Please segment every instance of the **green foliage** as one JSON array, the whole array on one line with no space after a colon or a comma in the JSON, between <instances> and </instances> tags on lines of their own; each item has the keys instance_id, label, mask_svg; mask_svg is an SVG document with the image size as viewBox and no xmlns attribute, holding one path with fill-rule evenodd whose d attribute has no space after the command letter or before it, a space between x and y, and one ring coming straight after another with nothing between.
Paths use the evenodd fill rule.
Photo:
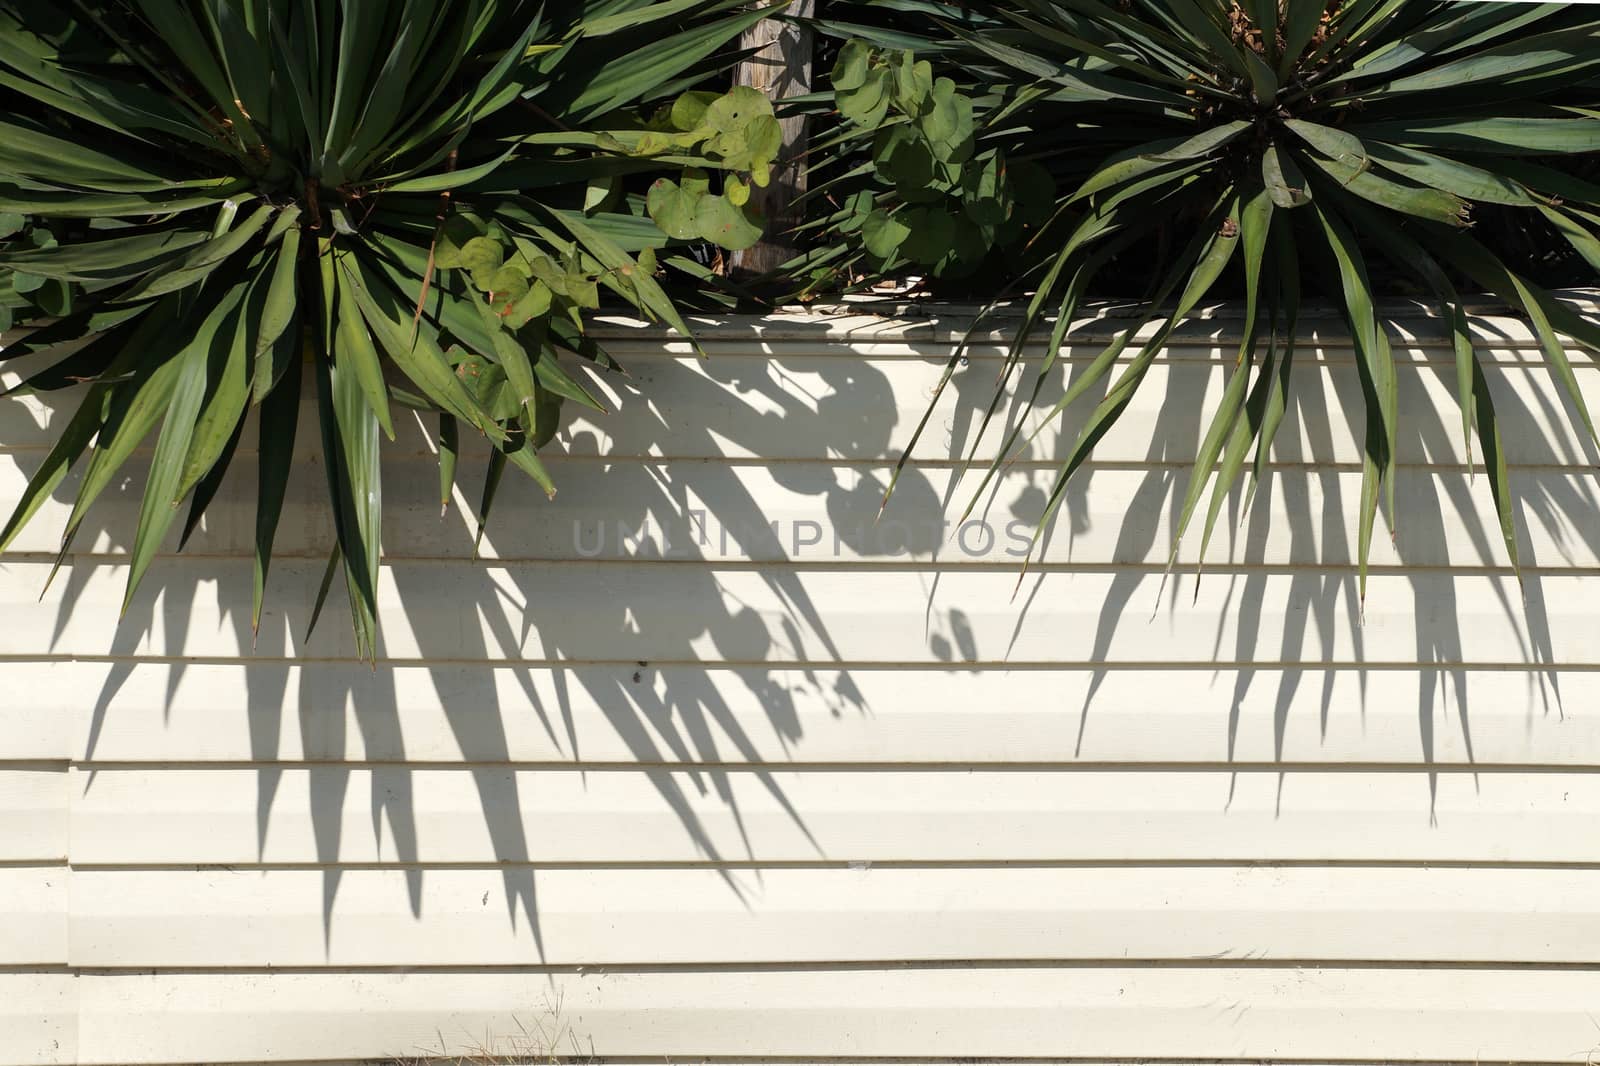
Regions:
<instances>
[{"instance_id":1,"label":"green foliage","mask_svg":"<svg viewBox=\"0 0 1600 1066\"><path fill-rule=\"evenodd\" d=\"M464 422L490 452L491 486L508 462L555 491L538 453L555 435L564 401L597 407L585 368L615 365L582 332L604 289L646 316L685 328L660 280L657 252L679 234L742 248L760 231L736 189L766 180L778 137L770 106L758 96L689 91L726 66L725 48L762 15L721 0L573 0L557 5L511 0L435 4L418 0L89 0L67 7L47 0L0 0L0 328L29 327L0 351L0 361L32 356L43 365L11 392L89 385L81 405L0 533L2 550L74 468L83 473L60 549L65 556L89 509L148 437L156 443L131 552L130 599L187 499L184 541L199 523L243 435L246 416L258 409L260 454L254 620L257 626L290 464L303 373L311 375L338 542L328 575L344 574L361 654L376 655L375 599L381 538L380 436L394 437L395 404L437 413L442 498L449 498ZM660 229L646 215L645 189L656 174L691 189L714 172L729 173L721 209L695 207L696 226Z\"/></svg>"},{"instance_id":2,"label":"green foliage","mask_svg":"<svg viewBox=\"0 0 1600 1066\"><path fill-rule=\"evenodd\" d=\"M931 0L871 0L830 5L827 28L844 40L834 71L834 93L845 127L818 165L839 175L828 194L865 174L879 185L853 195L823 227L823 248L805 265L816 279L866 271L865 282L925 262L959 244L949 205L960 190L966 219L995 226L993 242L1010 253L996 290L1033 290L983 425L998 411L1030 337L1055 318L1030 394L1059 418L1082 396L1097 402L1057 466L1040 534L1064 501L1068 484L1127 406L1168 337L1204 299L1242 295L1247 329L1225 394L1208 427L1181 506L1172 555L1210 484L1202 539L1209 541L1224 502L1249 468L1252 493L1288 404L1302 286L1336 303L1353 336L1367 409L1358 533L1362 591L1377 512L1393 517L1400 416L1394 354L1377 306L1384 297L1415 294L1436 306L1453 333L1462 435L1477 434L1510 563L1518 562L1509 480L1494 409L1458 293L1488 291L1520 313L1537 334L1553 374L1589 435L1595 430L1557 331L1600 353L1600 326L1539 284L1540 274L1588 280L1600 269L1600 186L1590 177L1600 144L1600 11L1583 5L1438 2L1434 0L1125 0L1002 0L959 10ZM1044 396L1070 324L1088 295L1141 295L1141 312L1113 342L1076 372L1062 395ZM1028 210L1025 242L1005 233L1005 205L1028 200L1014 160L1020 157L1047 169L1059 190L1043 210ZM928 105L943 84L948 97L972 99L977 149L969 161L952 149L951 116ZM1014 428L983 483L1033 442ZM869 149L850 130L875 130ZM932 71L905 49L932 57Z\"/></svg>"},{"instance_id":3,"label":"green foliage","mask_svg":"<svg viewBox=\"0 0 1600 1066\"><path fill-rule=\"evenodd\" d=\"M295 0L0 0L0 330L12 330L0 359L34 367L13 393L82 387L83 399L0 531L0 551L73 472L79 477L61 555L137 449L153 439L153 459L132 541L129 598L188 502L180 544L198 527L255 413L259 429L254 621L258 626L305 388L312 392L337 539L323 591L343 577L362 654L375 655L383 437L395 434L396 404L437 426L440 501L449 501L464 438L489 452L479 535L507 465L555 491L541 457L569 403L598 409L591 376L616 366L584 330L606 299L688 332L671 296L717 280L673 245L749 248L763 232L751 191L768 185L783 135L769 101L751 88L712 93L741 32L772 12L733 0ZM1595 433L1560 333L1600 353L1600 329L1548 286L1600 270L1600 12L1578 5L1406 0L993 0L830 0L818 25L837 50L818 93L785 106L817 117L804 243L783 284L803 298L908 274L995 298L1024 293L1025 313L981 428L988 429L1032 339L1049 327L1030 395L1060 417L1082 396L1095 404L1055 471L1041 532L1175 330L1206 300L1242 296L1246 335L1188 481L1175 536L1182 538L1209 487L1201 556L1229 495L1247 479L1246 508L1290 403L1301 294L1331 299L1348 321L1367 407L1358 531L1363 584L1377 513L1392 515L1400 420L1395 361L1378 305L1395 294L1428 299L1451 328L1462 435L1477 436L1508 555L1518 564L1509 478L1493 404L1459 294L1488 291L1524 315L1581 424ZM1048 396L1072 320L1089 297L1137 297L1140 315ZM1033 441L1012 428L983 485Z\"/></svg>"},{"instance_id":4,"label":"green foliage","mask_svg":"<svg viewBox=\"0 0 1600 1066\"><path fill-rule=\"evenodd\" d=\"M782 142L781 130L767 96L747 86L739 86L722 95L704 92L689 92L658 113L640 146L640 151L701 150L725 172L721 193L712 194L710 173L702 168L690 168L677 180L661 177L650 187L647 203L649 214L667 234L681 240L703 239L735 251L752 247L762 236L762 223L750 201L749 182L765 187Z\"/></svg>"},{"instance_id":5,"label":"green foliage","mask_svg":"<svg viewBox=\"0 0 1600 1066\"><path fill-rule=\"evenodd\" d=\"M862 39L851 39L839 51L831 76L835 104L847 127L831 148L866 156L866 180L846 181L844 188L828 185L821 191L837 196L843 205L813 228L822 230L813 259L828 265L811 273L812 289L829 286L860 264L872 275L892 272L903 266L930 272L939 277L961 277L973 273L994 250L1015 247L1047 217L1054 197L1054 181L1046 169L997 145L980 145L973 98L910 50L875 47Z\"/></svg>"}]
</instances>

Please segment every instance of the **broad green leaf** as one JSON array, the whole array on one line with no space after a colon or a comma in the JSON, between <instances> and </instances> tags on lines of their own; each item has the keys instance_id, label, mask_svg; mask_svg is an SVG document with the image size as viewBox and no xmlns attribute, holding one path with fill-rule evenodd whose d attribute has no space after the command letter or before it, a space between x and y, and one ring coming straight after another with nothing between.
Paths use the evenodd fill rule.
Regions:
<instances>
[{"instance_id":1,"label":"broad green leaf","mask_svg":"<svg viewBox=\"0 0 1600 1066\"><path fill-rule=\"evenodd\" d=\"M1377 317L1371 282L1361 251L1346 222L1330 205L1318 202L1315 213L1338 265L1343 293L1343 307L1352 332L1367 401L1367 429L1363 463L1363 482L1358 529L1359 597L1364 604L1368 563L1374 522L1381 492L1387 489L1391 524L1393 520L1393 492L1398 420L1398 387L1389 339Z\"/></svg>"},{"instance_id":2,"label":"broad green leaf","mask_svg":"<svg viewBox=\"0 0 1600 1066\"><path fill-rule=\"evenodd\" d=\"M151 462L130 555L128 580L122 606L124 614L175 516L180 496L178 491L190 445L207 388L208 368L213 356L212 347L218 335L226 333L231 341L234 315L238 301L220 315L214 310L183 352L174 362L175 376L162 427Z\"/></svg>"},{"instance_id":3,"label":"broad green leaf","mask_svg":"<svg viewBox=\"0 0 1600 1066\"><path fill-rule=\"evenodd\" d=\"M1543 203L1512 177L1432 153L1396 145L1373 144L1369 151L1370 158L1384 168L1424 185L1452 194L1466 201L1493 203L1522 207L1537 207Z\"/></svg>"},{"instance_id":4,"label":"broad green leaf","mask_svg":"<svg viewBox=\"0 0 1600 1066\"><path fill-rule=\"evenodd\" d=\"M299 357L300 351L293 335L298 309L297 279L301 230L296 226L285 233L275 257L272 275L265 292L264 302L257 325L256 341L252 355L254 362L252 393L253 402L260 403L283 376L289 362Z\"/></svg>"},{"instance_id":5,"label":"broad green leaf","mask_svg":"<svg viewBox=\"0 0 1600 1066\"><path fill-rule=\"evenodd\" d=\"M1303 206L1311 202L1311 193L1302 174L1287 151L1282 150L1278 144L1272 143L1265 148L1262 159L1262 175L1265 187L1273 203L1279 208L1288 209Z\"/></svg>"},{"instance_id":6,"label":"broad green leaf","mask_svg":"<svg viewBox=\"0 0 1600 1066\"><path fill-rule=\"evenodd\" d=\"M269 573L275 536L293 464L293 454L298 424L302 361L297 358L289 362L279 383L262 400L259 407L258 476L257 505L255 522L252 609L252 634L258 634L262 615L266 580Z\"/></svg>"},{"instance_id":7,"label":"broad green leaf","mask_svg":"<svg viewBox=\"0 0 1600 1066\"><path fill-rule=\"evenodd\" d=\"M1329 158L1355 168L1364 169L1368 164L1368 151L1360 138L1346 131L1298 119L1288 119L1283 124L1312 147Z\"/></svg>"},{"instance_id":8,"label":"broad green leaf","mask_svg":"<svg viewBox=\"0 0 1600 1066\"><path fill-rule=\"evenodd\" d=\"M445 413L440 413L438 417L439 422L438 445L440 500L441 516L447 511L452 494L460 451L459 436L459 424L455 418Z\"/></svg>"},{"instance_id":9,"label":"broad green leaf","mask_svg":"<svg viewBox=\"0 0 1600 1066\"><path fill-rule=\"evenodd\" d=\"M1402 215L1463 227L1469 224L1469 204L1458 196L1436 189L1411 185L1381 177L1363 168L1349 166L1342 162L1311 154L1307 158L1349 192Z\"/></svg>"},{"instance_id":10,"label":"broad green leaf","mask_svg":"<svg viewBox=\"0 0 1600 1066\"><path fill-rule=\"evenodd\" d=\"M394 433L383 369L365 319L352 291L351 272L347 269L340 269L338 276L337 324L333 352L334 362L341 372L341 380L346 385L353 382L360 390L387 439L394 440Z\"/></svg>"}]
</instances>

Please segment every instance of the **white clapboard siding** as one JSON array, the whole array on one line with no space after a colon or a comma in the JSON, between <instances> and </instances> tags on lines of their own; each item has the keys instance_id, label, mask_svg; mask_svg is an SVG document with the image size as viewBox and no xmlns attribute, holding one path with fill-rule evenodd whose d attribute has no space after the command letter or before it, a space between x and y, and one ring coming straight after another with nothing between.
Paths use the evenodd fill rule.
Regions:
<instances>
[{"instance_id":1,"label":"white clapboard siding","mask_svg":"<svg viewBox=\"0 0 1600 1066\"><path fill-rule=\"evenodd\" d=\"M1586 963L1600 957L1600 870L1586 869L1179 868L997 868L985 871L914 868L713 870L344 870L334 876L318 870L80 870L73 882L72 963L92 968L236 967L605 965L973 960L1063 961L1208 959ZM184 899L184 921L172 921L173 899Z\"/></svg>"},{"instance_id":2,"label":"white clapboard siding","mask_svg":"<svg viewBox=\"0 0 1600 1066\"><path fill-rule=\"evenodd\" d=\"M17 969L0 971L0 1060L12 1066L68 1066L81 1061L78 1056L78 1037L79 1029L78 996L81 978L62 971Z\"/></svg>"},{"instance_id":3,"label":"white clapboard siding","mask_svg":"<svg viewBox=\"0 0 1600 1066\"><path fill-rule=\"evenodd\" d=\"M67 767L0 765L0 862L64 862L67 857L68 823L68 774ZM16 698L23 694L13 692L8 698Z\"/></svg>"},{"instance_id":4,"label":"white clapboard siding","mask_svg":"<svg viewBox=\"0 0 1600 1066\"><path fill-rule=\"evenodd\" d=\"M0 762L68 761L79 706L51 700L51 689L25 688L19 683L24 673L32 673L36 679L42 677L39 667L49 668L44 664L21 661L4 664L4 684L17 686L12 692L29 692L31 699L7 699L0 703ZM70 686L83 683L73 676L73 668L64 665L52 675L59 684Z\"/></svg>"},{"instance_id":5,"label":"white clapboard siding","mask_svg":"<svg viewBox=\"0 0 1600 1066\"><path fill-rule=\"evenodd\" d=\"M857 764L1329 764L1594 767L1600 764L1600 672L1441 668L1436 669L1008 669L859 667L813 671L795 668L589 665L545 669L457 664L362 667L350 663L41 663L6 665L41 723L73 725L59 752L87 768L103 764L316 763Z\"/></svg>"},{"instance_id":6,"label":"white clapboard siding","mask_svg":"<svg viewBox=\"0 0 1600 1066\"><path fill-rule=\"evenodd\" d=\"M1210 574L1192 596L1193 580L1164 582L1161 568L1050 569L1019 578L1016 566L954 567L938 572L892 569L700 566L575 560L506 565L460 559L393 562L379 576L379 613L385 659L438 661L826 663L1252 663L1443 663L1600 665L1600 572L1543 575L1529 589L1528 606L1513 575L1442 570L1388 571L1369 577L1363 623L1354 570L1276 569ZM5 564L2 603L12 625L0 633L0 655L251 657L291 653L350 658L355 646L340 612L306 644L303 627L325 566L291 559L274 565L274 615L261 644L250 635L251 562L244 559L179 559L152 566L120 632L117 625L127 577L123 563L78 562L59 573L41 601L35 598L53 564L25 559Z\"/></svg>"},{"instance_id":7,"label":"white clapboard siding","mask_svg":"<svg viewBox=\"0 0 1600 1066\"><path fill-rule=\"evenodd\" d=\"M574 407L559 447L574 457L706 458L724 462L844 461L876 462L905 448L945 370L944 356L894 360L854 353L842 344L839 356L719 354L704 362L690 355L633 364L627 390L607 394L620 413L601 415ZM1101 463L1184 463L1193 459L1230 372L1231 355L1225 360L1157 360L1127 409L1094 451ZM1276 462L1360 464L1365 417L1359 377L1347 349L1324 362L1295 363L1292 404L1274 443ZM1575 429L1577 414L1545 366L1516 362L1486 366L1509 462L1516 465L1580 465L1596 454ZM1396 459L1403 464L1463 466L1467 463L1452 365L1402 364L1396 370L1403 412ZM967 457L994 389L994 364L976 361L948 392L913 455L934 463ZM5 404L0 419L8 435L0 449L29 471L35 468L54 439L47 428L74 408L82 392L69 391ZM1004 404L975 452L983 460L996 455L1005 440L1004 419L1021 416L1029 432L1046 425L1021 458L1042 465L1072 442L1094 403L1086 401L1070 407L1064 423L1047 422L1040 414L1011 416L1015 404ZM396 408L397 442L384 448L395 457L421 458L436 453L434 421ZM309 462L319 451L314 402L303 405L294 454ZM1591 409L1600 398L1600 382L1593 369L1575 356L1584 396ZM248 459L256 449L256 430L248 427L237 454ZM1063 377L1059 372L1040 397L1060 396ZM1026 396L1034 383L1030 376L1018 383Z\"/></svg>"},{"instance_id":8,"label":"white clapboard siding","mask_svg":"<svg viewBox=\"0 0 1600 1066\"><path fill-rule=\"evenodd\" d=\"M26 965L66 965L68 961L68 881L70 872L64 863L44 865L0 866L0 967L8 968Z\"/></svg>"},{"instance_id":9,"label":"white clapboard siding","mask_svg":"<svg viewBox=\"0 0 1600 1066\"><path fill-rule=\"evenodd\" d=\"M1026 1057L1047 1048L1060 1057L1273 1060L1317 1046L1331 1059L1392 1061L1426 1056L1455 1061L1579 1062L1597 1040L1591 1016L1600 997L1600 974L1581 970L1542 970L1187 967L811 969L801 965L788 970L570 973L166 974L92 975L81 980L79 1062L112 1064L325 1059L463 1051L488 1040L516 1038L512 1019L531 1027L565 1020L587 1054L660 1058L660 1048L681 1049L678 1062L703 1056L890 1057Z\"/></svg>"},{"instance_id":10,"label":"white clapboard siding","mask_svg":"<svg viewBox=\"0 0 1600 1066\"><path fill-rule=\"evenodd\" d=\"M1353 551L1365 414L1350 338L1333 316L1304 320L1291 407L1251 514L1228 501L1197 589L1198 518L1163 584L1190 463L1237 359L1238 309L1211 309L1177 333L1071 493L1033 571L1019 584L1018 554L1091 400L1049 423L1015 406L1033 380L1019 376L990 433L977 435L1016 318L981 328L880 521L882 495L969 319L913 305L892 316L847 309L696 322L706 357L662 329L607 319L596 330L633 376L596 380L616 412L576 412L549 454L555 501L514 475L502 485L480 563L471 557L484 460L469 445L442 515L431 422L397 407L398 440L385 448L381 645L376 663L355 662L342 589L310 640L304 630L332 538L312 396L306 395L261 632L250 631L256 428L183 558L172 534L118 628L149 440L87 519L63 568L46 587L79 474L68 477L0 564L0 1063L337 1066L487 1050L662 1062L1041 1060L1336 1063L1583 1062L1599 1045L1600 807L1600 451L1581 434L1534 335L1494 310L1472 320L1512 469L1523 581L1509 567L1477 447L1463 444L1451 344L1439 321L1412 307L1392 314L1401 402L1398 528L1376 533L1363 611ZM0 402L0 502L18 498L82 391ZM988 461L1016 423L1041 430L964 534L950 525L979 484L960 460ZM1102 313L1076 324L1042 395L1051 399L1130 320ZM1572 363L1590 407L1600 407L1596 361L1575 350Z\"/></svg>"},{"instance_id":11,"label":"white clapboard siding","mask_svg":"<svg viewBox=\"0 0 1600 1066\"><path fill-rule=\"evenodd\" d=\"M592 461L554 458L547 464L561 491L549 501L530 480L508 479L501 487L481 556L505 562L573 559L735 562L788 560L898 568L970 564L1017 566L1027 555L1054 474L1044 469L1011 470L999 480L992 504L958 521L979 488L976 474L960 480L951 468L915 470L903 476L880 518L893 464L868 466L802 461L774 466L686 464L660 460ZM1241 515L1238 500L1222 513L1206 562L1260 566L1355 566L1356 518L1362 474L1357 470L1307 470L1279 467L1261 491L1249 517ZM1138 469L1090 467L1065 512L1071 527L1046 538L1032 557L1057 566L1166 565L1190 474L1179 466L1148 466ZM1396 491L1403 504L1396 537L1376 537L1368 564L1375 568L1510 568L1486 478L1473 483L1455 470L1401 468ZM1557 572L1600 567L1600 497L1591 475L1581 470L1544 467L1517 471L1522 562L1530 571ZM390 560L470 558L477 522L457 501L442 515L433 461L396 459L384 466L384 543ZM251 464L243 464L210 505L204 525L185 550L191 556L240 556L254 551L256 490ZM275 543L275 557L325 559L335 537L324 483L306 477L292 484ZM139 462L134 477L97 504L97 521L74 541L81 555L126 556L137 521L145 466ZM58 493L15 541L14 551L54 554L73 499ZM26 471L0 458L0 500L22 494ZM1177 560L1188 570L1200 559L1202 509L1182 544ZM457 493L469 503L481 497L482 463L462 470ZM182 523L176 523L163 550L175 552ZM1124 514L1148 516L1148 520L1125 528Z\"/></svg>"},{"instance_id":12,"label":"white clapboard siding","mask_svg":"<svg viewBox=\"0 0 1600 1066\"><path fill-rule=\"evenodd\" d=\"M72 843L74 864L565 863L739 861L767 862L1312 861L1593 862L1596 853L1590 828L1600 816L1600 775L1556 773L1218 771L608 770L411 769L400 765L374 768L138 769L75 772Z\"/></svg>"}]
</instances>

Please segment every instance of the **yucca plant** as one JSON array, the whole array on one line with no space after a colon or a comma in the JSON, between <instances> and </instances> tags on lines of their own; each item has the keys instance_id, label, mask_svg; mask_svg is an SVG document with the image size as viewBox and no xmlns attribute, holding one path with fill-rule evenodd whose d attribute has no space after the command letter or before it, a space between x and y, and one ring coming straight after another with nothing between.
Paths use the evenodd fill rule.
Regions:
<instances>
[{"instance_id":1,"label":"yucca plant","mask_svg":"<svg viewBox=\"0 0 1600 1066\"><path fill-rule=\"evenodd\" d=\"M742 195L747 181L763 181L776 147L776 123L760 94L705 92L696 87L728 66L728 43L762 14L730 0L468 0L443 5L415 0L0 0L0 330L23 326L0 347L0 361L35 355L44 365L10 392L89 387L0 535L1 550L87 453L61 550L65 557L87 511L152 432L156 439L130 555L130 598L187 498L186 541L217 491L252 409L259 412L259 479L253 624L258 626L305 374L313 378L337 543L317 606L343 564L361 654L374 655L381 516L380 436L392 436L395 404L437 413L442 500L447 500L462 437L482 436L492 453L480 524L508 462L554 491L538 453L555 432L563 400L598 408L580 368L612 365L584 335L584 320L606 291L648 316L684 326L657 275L657 250L670 240L645 211L650 179L685 183L669 216L674 234L741 247L760 235ZM723 191L710 192L709 170L729 172Z\"/></svg>"},{"instance_id":2,"label":"yucca plant","mask_svg":"<svg viewBox=\"0 0 1600 1066\"><path fill-rule=\"evenodd\" d=\"M1054 323L1031 393L1037 403L1074 315L1086 298L1144 296L1143 311L1047 407L1056 416L1091 389L1100 400L1056 470L1041 531L1051 523L1071 478L1126 407L1171 333L1208 297L1241 296L1247 325L1232 375L1202 441L1180 512L1172 555L1215 473L1200 555L1226 498L1251 464L1249 494L1263 474L1291 387L1297 314L1304 298L1328 298L1344 315L1354 342L1367 411L1358 543L1362 595L1376 514L1382 506L1393 523L1395 458L1401 426L1394 361L1378 305L1385 298L1415 292L1440 308L1453 336L1463 435L1477 434L1510 562L1518 560L1507 471L1490 394L1470 337L1461 294L1488 292L1524 316L1590 436L1595 430L1559 333L1600 353L1600 325L1536 282L1547 275L1579 285L1600 271L1600 186L1590 176L1600 137L1600 12L1582 5L1437 2L1433 0L1005 0L971 7L912 0L834 6L834 33L862 35L886 84L894 84L906 48L931 57L981 109L978 139L1049 168L1062 191L1009 280L1032 295L1004 366L1011 377L1028 339L1053 313ZM840 111L857 81L856 61L840 61ZM1022 438L1019 425L985 479L986 487Z\"/></svg>"}]
</instances>

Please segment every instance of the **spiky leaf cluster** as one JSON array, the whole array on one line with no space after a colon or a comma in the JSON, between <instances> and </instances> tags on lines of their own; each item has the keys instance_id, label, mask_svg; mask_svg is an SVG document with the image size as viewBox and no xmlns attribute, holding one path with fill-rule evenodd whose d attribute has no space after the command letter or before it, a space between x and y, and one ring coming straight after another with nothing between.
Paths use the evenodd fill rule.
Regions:
<instances>
[{"instance_id":1,"label":"spiky leaf cluster","mask_svg":"<svg viewBox=\"0 0 1600 1066\"><path fill-rule=\"evenodd\" d=\"M1007 380L1017 371L1026 341L1055 316L1031 395L1056 417L1085 395L1097 403L1058 464L1041 531L1064 501L1068 482L1129 404L1168 339L1205 299L1242 294L1247 326L1229 383L1201 444L1175 532L1181 539L1209 483L1213 487L1203 533L1208 541L1226 498L1249 467L1252 486L1263 475L1290 396L1302 297L1330 299L1344 316L1354 344L1367 412L1357 530L1362 589L1378 511L1394 522L1395 463L1403 428L1393 350L1379 307L1401 284L1437 307L1453 338L1457 392L1468 450L1475 428L1510 562L1518 559L1508 474L1488 384L1468 330L1462 295L1488 292L1526 319L1586 433L1595 431L1560 333L1600 353L1600 324L1535 282L1535 266L1488 235L1533 233L1546 258L1565 248L1571 277L1586 283L1600 267L1600 187L1588 176L1600 136L1600 11L1586 5L1437 2L1432 0L1008 0L962 8L917 0L830 7L836 33L927 53L980 107L978 139L1024 151L1054 174L1063 193L1007 279L1009 290L1034 292L1006 363ZM1141 316L1083 367L1060 396L1044 395L1070 324L1086 298L1144 296ZM985 482L1026 442L1017 428ZM983 424L1001 405L1003 382Z\"/></svg>"},{"instance_id":2,"label":"spiky leaf cluster","mask_svg":"<svg viewBox=\"0 0 1600 1066\"><path fill-rule=\"evenodd\" d=\"M648 119L659 108L711 118L735 108L748 128L773 119L765 101L684 92L726 66L725 48L763 14L724 0L577 0L555 5L514 0L81 0L0 0L0 328L29 327L6 341L0 359L31 370L12 393L90 385L0 535L2 549L74 469L82 474L60 548L65 558L88 511L150 438L155 442L130 555L130 598L186 501L185 541L201 521L255 414L259 488L253 621L256 625L297 434L318 433L338 537L328 575L344 574L361 654L374 655L383 491L379 447L407 406L437 417L442 499L447 500L463 438L491 454L485 515L502 468L512 464L554 491L538 451L552 438L564 400L597 408L586 368L612 365L583 329L605 290L649 317L683 325L658 275L657 251L671 241L645 214L644 193L652 176L727 167L764 181L767 142L736 150L729 127L663 140ZM303 377L317 396L315 427L298 425Z\"/></svg>"}]
</instances>

